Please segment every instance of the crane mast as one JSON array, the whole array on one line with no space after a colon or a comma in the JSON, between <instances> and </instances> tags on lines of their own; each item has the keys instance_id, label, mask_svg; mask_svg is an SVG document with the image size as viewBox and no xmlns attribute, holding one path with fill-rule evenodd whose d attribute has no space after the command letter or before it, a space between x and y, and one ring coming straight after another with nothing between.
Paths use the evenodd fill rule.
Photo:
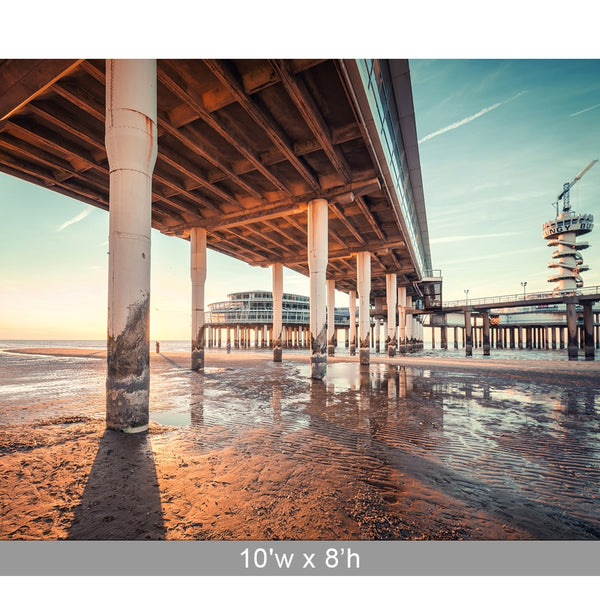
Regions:
<instances>
[{"instance_id":1,"label":"crane mast","mask_svg":"<svg viewBox=\"0 0 600 600\"><path fill-rule=\"evenodd\" d=\"M559 203L562 198L563 204L562 213L570 212L571 208L570 201L570 190L583 176L586 172L590 169L599 161L593 159L571 182L563 184L563 190L559 196L556 203L555 203L557 211L557 217L559 210Z\"/></svg>"}]
</instances>

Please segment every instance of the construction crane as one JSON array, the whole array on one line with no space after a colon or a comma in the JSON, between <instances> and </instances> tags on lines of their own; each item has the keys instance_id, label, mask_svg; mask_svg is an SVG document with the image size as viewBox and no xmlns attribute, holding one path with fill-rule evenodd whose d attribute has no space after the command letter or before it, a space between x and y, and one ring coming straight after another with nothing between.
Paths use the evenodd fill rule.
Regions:
<instances>
[{"instance_id":1,"label":"construction crane","mask_svg":"<svg viewBox=\"0 0 600 600\"><path fill-rule=\"evenodd\" d=\"M593 160L569 183L565 183L563 186L563 190L559 196L558 195L557 202L553 203L556 207L557 213L557 217L559 213L559 203L562 198L563 202L563 207L562 212L565 213L571 211L570 198L570 190L576 182L580 180L584 174L598 162L598 160Z\"/></svg>"}]
</instances>

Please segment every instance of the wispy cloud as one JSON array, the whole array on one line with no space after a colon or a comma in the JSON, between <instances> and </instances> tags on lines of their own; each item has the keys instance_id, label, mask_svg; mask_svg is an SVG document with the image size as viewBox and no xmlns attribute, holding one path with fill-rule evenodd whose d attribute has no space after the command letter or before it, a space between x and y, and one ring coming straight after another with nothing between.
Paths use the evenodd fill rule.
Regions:
<instances>
[{"instance_id":1,"label":"wispy cloud","mask_svg":"<svg viewBox=\"0 0 600 600\"><path fill-rule=\"evenodd\" d=\"M600 103L595 105L579 111L571 114L570 113L569 117L577 116L578 115L594 109L600 107Z\"/></svg>"},{"instance_id":2,"label":"wispy cloud","mask_svg":"<svg viewBox=\"0 0 600 600\"><path fill-rule=\"evenodd\" d=\"M84 219L92 212L92 208L90 207L85 209L77 215L71 219L66 221L59 226L55 231L59 232L72 225Z\"/></svg>"},{"instance_id":3,"label":"wispy cloud","mask_svg":"<svg viewBox=\"0 0 600 600\"><path fill-rule=\"evenodd\" d=\"M440 238L433 239L429 242L432 244L440 243L459 242L468 241L476 239L504 237L518 235L518 232L508 232L504 233L483 234L473 235L468 235L452 236Z\"/></svg>"},{"instance_id":4,"label":"wispy cloud","mask_svg":"<svg viewBox=\"0 0 600 600\"><path fill-rule=\"evenodd\" d=\"M481 110L475 114L453 123L425 136L418 141L422 143L449 131L456 129L464 125L469 123L491 111L517 98L525 93L525 91L521 91L508 99L494 104Z\"/></svg>"}]
</instances>

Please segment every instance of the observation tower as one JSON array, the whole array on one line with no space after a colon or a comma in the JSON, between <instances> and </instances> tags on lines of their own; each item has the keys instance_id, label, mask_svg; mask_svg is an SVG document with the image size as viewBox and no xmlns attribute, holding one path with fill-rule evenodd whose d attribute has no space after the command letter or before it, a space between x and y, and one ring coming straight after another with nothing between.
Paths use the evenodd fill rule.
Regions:
<instances>
[{"instance_id":1,"label":"observation tower","mask_svg":"<svg viewBox=\"0 0 600 600\"><path fill-rule=\"evenodd\" d=\"M559 283L553 292L558 292L574 290L583 286L582 273L590 268L583 264L583 259L580 251L589 247L589 242L578 242L577 238L592 231L593 227L593 214L576 214L571 208L569 194L571 188L598 160L593 160L569 183L565 183L562 191L555 203L557 214L555 219L543 224L543 237L548 241L547 246L557 247L551 257L558 262L550 262L548 267L558 272L547 279L551 282ZM562 200L562 211L559 212L559 205Z\"/></svg>"}]
</instances>

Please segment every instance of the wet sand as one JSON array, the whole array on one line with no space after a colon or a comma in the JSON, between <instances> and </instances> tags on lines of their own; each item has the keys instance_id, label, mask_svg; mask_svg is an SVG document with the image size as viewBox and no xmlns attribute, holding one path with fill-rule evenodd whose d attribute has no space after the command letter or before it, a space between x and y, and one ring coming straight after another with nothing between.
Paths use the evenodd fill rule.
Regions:
<instances>
[{"instance_id":1,"label":"wet sand","mask_svg":"<svg viewBox=\"0 0 600 600\"><path fill-rule=\"evenodd\" d=\"M151 424L148 434L126 435L104 429L105 352L94 349L28 349L0 352L0 412L0 539L341 540L435 540L600 539L600 363L436 358L410 356L391 359L374 356L366 372L342 352L329 361L326 381L310 381L308 354L286 353L282 364L274 364L268 351L207 352L205 373L191 373L187 353L151 354Z\"/></svg>"}]
</instances>

